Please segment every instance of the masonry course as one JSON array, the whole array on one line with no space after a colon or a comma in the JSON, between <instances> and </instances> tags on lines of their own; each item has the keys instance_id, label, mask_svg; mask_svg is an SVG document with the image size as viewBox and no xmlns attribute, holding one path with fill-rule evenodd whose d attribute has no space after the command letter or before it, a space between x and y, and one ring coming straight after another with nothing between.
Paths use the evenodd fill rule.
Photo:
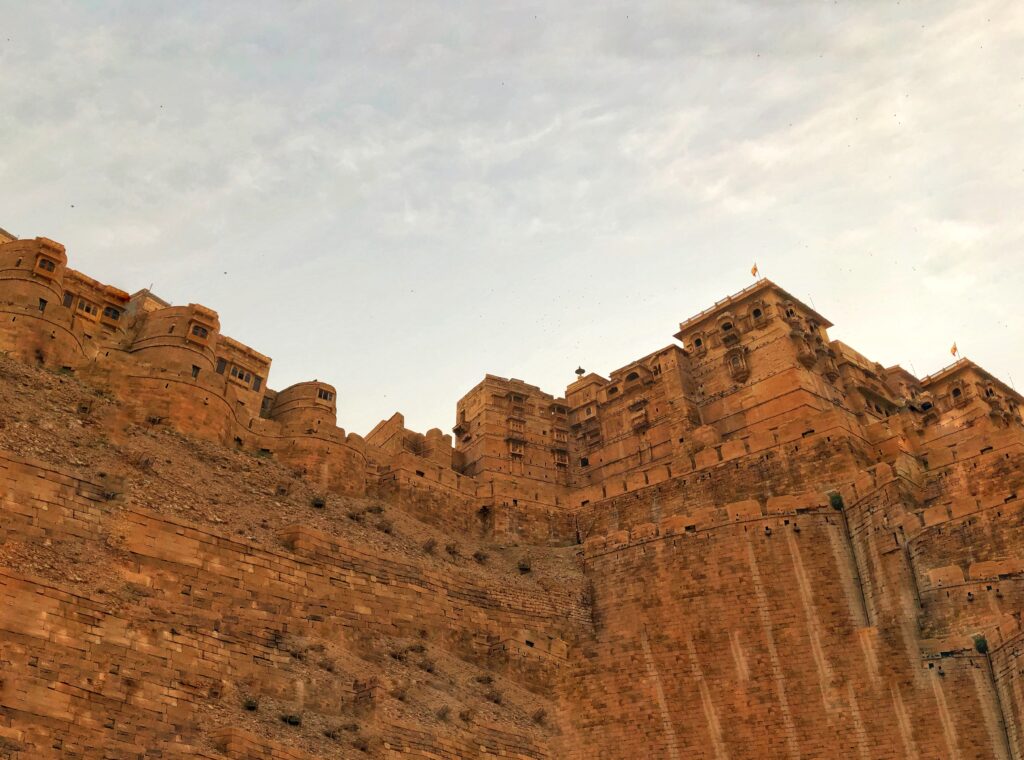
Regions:
<instances>
[{"instance_id":1,"label":"masonry course","mask_svg":"<svg viewBox=\"0 0 1024 760\"><path fill-rule=\"evenodd\" d=\"M884 367L828 335L829 320L773 282L764 279L681 322L673 343L604 375L584 370L557 396L521 380L487 375L457 403L452 430L410 431L397 413L362 437L337 425L337 386L317 380L273 390L270 358L221 333L218 313L200 304L171 305L147 289L131 294L70 269L64 246L46 238L22 241L4 232L0 244L0 757L301 759L326 757L693 758L1024 758L1021 609L1024 604L1024 428L1017 391L966 358L921 379L899 366Z\"/></svg>"}]
</instances>

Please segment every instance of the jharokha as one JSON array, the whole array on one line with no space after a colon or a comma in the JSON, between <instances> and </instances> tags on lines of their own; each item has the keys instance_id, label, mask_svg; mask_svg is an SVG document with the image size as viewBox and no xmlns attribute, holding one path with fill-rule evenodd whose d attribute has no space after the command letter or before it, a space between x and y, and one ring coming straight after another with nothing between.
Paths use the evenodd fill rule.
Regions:
<instances>
[{"instance_id":1,"label":"jharokha","mask_svg":"<svg viewBox=\"0 0 1024 760\"><path fill-rule=\"evenodd\" d=\"M828 335L828 319L766 278L682 321L670 345L605 374L583 372L558 396L517 379L487 375L458 402L451 433L409 431L398 413L362 437L337 427L335 386L316 380L273 391L269 357L221 333L216 311L198 304L171 305L148 290L130 294L68 268L65 247L47 238L0 241L0 757L303 760L310 758L687 758L1014 759L1024 757L1024 433L1018 392L966 358L921 379L899 366L885 367Z\"/></svg>"}]
</instances>

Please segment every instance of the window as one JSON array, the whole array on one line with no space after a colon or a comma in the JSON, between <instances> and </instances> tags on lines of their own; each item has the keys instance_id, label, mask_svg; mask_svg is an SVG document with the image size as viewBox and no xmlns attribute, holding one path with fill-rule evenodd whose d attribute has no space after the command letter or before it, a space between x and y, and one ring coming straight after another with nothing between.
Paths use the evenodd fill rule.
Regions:
<instances>
[{"instance_id":1,"label":"window","mask_svg":"<svg viewBox=\"0 0 1024 760\"><path fill-rule=\"evenodd\" d=\"M52 260L44 258L40 258L38 265L39 269L50 272L54 272L56 267L54 262Z\"/></svg>"},{"instance_id":2,"label":"window","mask_svg":"<svg viewBox=\"0 0 1024 760\"><path fill-rule=\"evenodd\" d=\"M253 390L260 390L263 380L260 376L256 376L253 381Z\"/></svg>"},{"instance_id":3,"label":"window","mask_svg":"<svg viewBox=\"0 0 1024 760\"><path fill-rule=\"evenodd\" d=\"M106 306L103 312L103 316L112 320L115 321L119 320L121 314L120 310L114 307L110 306Z\"/></svg>"},{"instance_id":4,"label":"window","mask_svg":"<svg viewBox=\"0 0 1024 760\"><path fill-rule=\"evenodd\" d=\"M73 304L74 300L74 294L70 292L65 292L63 299L63 306L67 308L71 308Z\"/></svg>"},{"instance_id":5,"label":"window","mask_svg":"<svg viewBox=\"0 0 1024 760\"><path fill-rule=\"evenodd\" d=\"M219 374L224 374L225 372L227 361L222 358L217 359L216 372Z\"/></svg>"},{"instance_id":6,"label":"window","mask_svg":"<svg viewBox=\"0 0 1024 760\"><path fill-rule=\"evenodd\" d=\"M589 459L586 457L582 457L580 460L580 466L583 467L588 467L589 465Z\"/></svg>"},{"instance_id":7,"label":"window","mask_svg":"<svg viewBox=\"0 0 1024 760\"><path fill-rule=\"evenodd\" d=\"M197 324L192 326L192 335L200 338L204 339L208 337L208 329L202 326Z\"/></svg>"},{"instance_id":8,"label":"window","mask_svg":"<svg viewBox=\"0 0 1024 760\"><path fill-rule=\"evenodd\" d=\"M635 372L631 372L625 377L626 381L631 381L639 379L639 374Z\"/></svg>"},{"instance_id":9,"label":"window","mask_svg":"<svg viewBox=\"0 0 1024 760\"><path fill-rule=\"evenodd\" d=\"M98 307L88 302L81 298L78 303L78 309L83 312L90 315L96 315L98 311Z\"/></svg>"},{"instance_id":10,"label":"window","mask_svg":"<svg viewBox=\"0 0 1024 760\"><path fill-rule=\"evenodd\" d=\"M168 329L168 334L172 334L173 333L175 329L175 325L172 324Z\"/></svg>"},{"instance_id":11,"label":"window","mask_svg":"<svg viewBox=\"0 0 1024 760\"><path fill-rule=\"evenodd\" d=\"M46 307L48 302L44 299L40 298L39 301L39 305L38 307L40 312L45 312Z\"/></svg>"},{"instance_id":12,"label":"window","mask_svg":"<svg viewBox=\"0 0 1024 760\"><path fill-rule=\"evenodd\" d=\"M763 316L763 312L760 308L756 308L752 311L752 315L755 320L759 319Z\"/></svg>"},{"instance_id":13,"label":"window","mask_svg":"<svg viewBox=\"0 0 1024 760\"><path fill-rule=\"evenodd\" d=\"M954 388L952 392L952 397L957 398L961 396L962 392L960 388Z\"/></svg>"},{"instance_id":14,"label":"window","mask_svg":"<svg viewBox=\"0 0 1024 760\"><path fill-rule=\"evenodd\" d=\"M192 377L196 379L199 375L200 371L200 367L196 366L197 365L192 365Z\"/></svg>"},{"instance_id":15,"label":"window","mask_svg":"<svg viewBox=\"0 0 1024 760\"><path fill-rule=\"evenodd\" d=\"M334 393L323 389L318 389L317 395L319 399L327 401L332 401L334 397Z\"/></svg>"},{"instance_id":16,"label":"window","mask_svg":"<svg viewBox=\"0 0 1024 760\"><path fill-rule=\"evenodd\" d=\"M732 330L733 326L731 322L724 322L721 327L722 332L727 332L731 330Z\"/></svg>"},{"instance_id":17,"label":"window","mask_svg":"<svg viewBox=\"0 0 1024 760\"><path fill-rule=\"evenodd\" d=\"M694 343L694 347L699 349L703 346L703 342L701 338L697 337L699 338L695 338Z\"/></svg>"}]
</instances>

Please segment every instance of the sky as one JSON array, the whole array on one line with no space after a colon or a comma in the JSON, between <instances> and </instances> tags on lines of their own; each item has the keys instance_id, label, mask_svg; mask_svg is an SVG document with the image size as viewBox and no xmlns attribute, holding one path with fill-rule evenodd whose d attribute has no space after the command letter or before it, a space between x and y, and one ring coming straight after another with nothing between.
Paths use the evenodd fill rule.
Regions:
<instances>
[{"instance_id":1,"label":"sky","mask_svg":"<svg viewBox=\"0 0 1024 760\"><path fill-rule=\"evenodd\" d=\"M1024 389L1024 2L910 2L572 1L188 2L0 0L0 226L21 237L46 236L66 244L71 267L131 292L147 286L172 303L201 303L219 311L223 332L272 357L271 388L316 378L338 387L338 425L360 434L400 410L413 430L451 429L457 400L488 373L519 378L560 396L578 366L603 374L673 342L678 323L752 282L751 265L836 323L830 334L885 365L898 363L922 377L951 363L949 346Z\"/></svg>"}]
</instances>

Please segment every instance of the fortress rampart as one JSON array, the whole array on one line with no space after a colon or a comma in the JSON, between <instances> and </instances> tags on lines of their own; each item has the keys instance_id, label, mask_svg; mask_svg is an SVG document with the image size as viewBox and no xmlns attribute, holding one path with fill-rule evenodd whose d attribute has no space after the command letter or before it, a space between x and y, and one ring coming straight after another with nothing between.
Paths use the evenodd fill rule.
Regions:
<instances>
[{"instance_id":1,"label":"fortress rampart","mask_svg":"<svg viewBox=\"0 0 1024 760\"><path fill-rule=\"evenodd\" d=\"M498 725L480 729L497 755L559 758L698 757L1016 758L1024 757L1024 682L1020 669L1024 591L1024 427L1020 393L966 358L921 379L899 366L885 367L828 335L831 322L778 285L763 279L679 324L675 342L603 375L581 369L564 391L554 395L519 379L487 375L457 403L452 430L410 431L398 413L362 437L337 426L337 388L319 379L273 390L270 358L221 333L218 313L198 304L170 305L146 289L131 295L70 269L64 247L48 239L22 240L0 235L0 350L22 361L74 375L122 400L123 423L158 426L281 462L319 493L382 499L449 533L555 550L573 546L592 595L584 602L552 593L542 605L420 568L383 561L297 523L281 533L282 555L261 555L296 606L304 603L298 586L312 583L328 597L339 629L416 636L415 626L448 627L473 659L496 657L558 703L558 738L547 747L514 744ZM257 549L134 509L125 519L141 574L186 574L177 565L246 561ZM387 728L396 756L458 756L469 744L417 752L416 728L396 723ZM219 740L234 756L291 757L285 749L227 728ZM38 593L34 581L3 571L0 588L23 607ZM361 578L339 597L328 568L355 563ZM54 594L54 617L94 602ZM12 473L36 472L42 466L5 456L1 465ZM19 511L26 532L59 514ZM30 712L41 700L36 684L14 701ZM101 506L87 505L59 519L82 520ZM203 578L228 598L231 580ZM75 500L87 499L93 485L75 481ZM268 687L287 690L270 669L261 675ZM397 592L380 579L394 576L412 585ZM86 709L70 697L64 710L71 717ZM122 627L113 611L103 611L104 626ZM231 651L222 656L239 664L253 653ZM337 699L356 700L354 684ZM68 741L85 741L76 727Z\"/></svg>"}]
</instances>

